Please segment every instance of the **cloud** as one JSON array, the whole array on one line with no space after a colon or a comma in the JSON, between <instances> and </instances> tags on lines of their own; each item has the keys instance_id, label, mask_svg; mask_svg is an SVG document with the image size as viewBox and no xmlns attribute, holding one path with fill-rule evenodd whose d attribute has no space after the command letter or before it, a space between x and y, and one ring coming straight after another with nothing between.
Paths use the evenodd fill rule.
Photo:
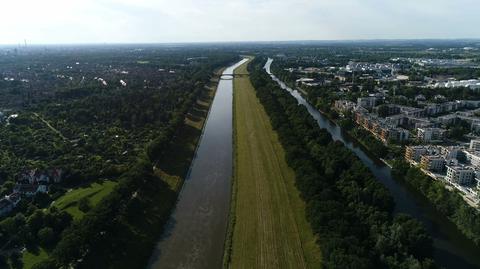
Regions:
<instances>
[{"instance_id":1,"label":"cloud","mask_svg":"<svg viewBox=\"0 0 480 269\"><path fill-rule=\"evenodd\" d=\"M34 43L116 43L212 41L272 40L356 39L383 38L479 38L480 8L476 0L321 0L174 0L43 0L17 0L3 2L0 17L0 43L20 43L24 38Z\"/></svg>"}]
</instances>

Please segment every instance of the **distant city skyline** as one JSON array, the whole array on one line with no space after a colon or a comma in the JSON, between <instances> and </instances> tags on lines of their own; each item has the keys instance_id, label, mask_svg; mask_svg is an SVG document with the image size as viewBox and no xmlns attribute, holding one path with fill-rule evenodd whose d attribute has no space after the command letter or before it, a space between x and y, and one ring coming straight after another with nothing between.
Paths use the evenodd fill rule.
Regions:
<instances>
[{"instance_id":1,"label":"distant city skyline","mask_svg":"<svg viewBox=\"0 0 480 269\"><path fill-rule=\"evenodd\" d=\"M24 44L24 39L30 44L124 43L168 43L201 42L274 41L307 40L353 40L376 39L433 39L480 38L480 15L480 6L476 0L338 0L334 1L326 0L232 0L228 1L210 0L84 0L80 1L48 0L42 1L24 0L2 2L2 16L0 16L0 44Z\"/></svg>"}]
</instances>

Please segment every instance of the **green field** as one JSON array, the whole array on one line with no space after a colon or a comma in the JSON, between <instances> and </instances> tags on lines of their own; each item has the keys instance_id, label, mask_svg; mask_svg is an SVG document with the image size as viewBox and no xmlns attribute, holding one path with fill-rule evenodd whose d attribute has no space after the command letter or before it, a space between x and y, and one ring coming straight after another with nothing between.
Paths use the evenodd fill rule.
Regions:
<instances>
[{"instance_id":1,"label":"green field","mask_svg":"<svg viewBox=\"0 0 480 269\"><path fill-rule=\"evenodd\" d=\"M87 197L92 208L98 204L102 199L110 193L117 184L117 182L111 181L105 181L101 183L93 183L88 186L75 189L69 191L53 202L53 206L61 210L64 210L71 214L73 218L77 220L82 218L86 214L78 208L78 201L83 198ZM22 256L23 268L28 269L37 263L47 258L49 254L43 248L39 248L35 253L28 251L23 252Z\"/></svg>"},{"instance_id":2,"label":"green field","mask_svg":"<svg viewBox=\"0 0 480 269\"><path fill-rule=\"evenodd\" d=\"M68 213L72 215L74 219L78 219L83 218L84 212L80 211L78 207L78 201L86 196L89 200L91 207L93 207L98 204L101 200L103 198L110 193L117 184L116 182L112 181L105 181L101 183L93 183L86 187L79 188L71 190L61 197L56 200L53 205L59 209L67 211Z\"/></svg>"},{"instance_id":3,"label":"green field","mask_svg":"<svg viewBox=\"0 0 480 269\"><path fill-rule=\"evenodd\" d=\"M235 169L234 173L232 217L233 229L232 242L227 242L226 255L230 268L316 268L320 267L321 254L310 226L305 217L305 206L294 184L295 180L294 172L286 163L284 151L279 141L276 133L272 128L268 116L256 96L248 76L235 76L234 83ZM247 74L246 63L235 71L236 74Z\"/></svg>"},{"instance_id":4,"label":"green field","mask_svg":"<svg viewBox=\"0 0 480 269\"><path fill-rule=\"evenodd\" d=\"M29 251L27 251L23 252L22 259L23 265L23 269L28 269L32 268L35 264L47 258L48 256L47 252L42 248L39 248L37 253L33 253Z\"/></svg>"}]
</instances>

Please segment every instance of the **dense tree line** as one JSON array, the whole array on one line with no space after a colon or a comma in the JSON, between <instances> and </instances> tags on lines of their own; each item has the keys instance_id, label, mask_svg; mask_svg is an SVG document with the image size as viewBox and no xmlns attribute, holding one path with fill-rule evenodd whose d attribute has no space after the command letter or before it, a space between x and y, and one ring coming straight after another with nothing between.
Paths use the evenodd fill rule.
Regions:
<instances>
[{"instance_id":1,"label":"dense tree line","mask_svg":"<svg viewBox=\"0 0 480 269\"><path fill-rule=\"evenodd\" d=\"M27 218L24 214L19 213L12 217L6 218L0 222L0 243L2 250L17 246L25 246L29 251L34 252L38 251L40 247L48 249L55 245L60 239L61 233L72 223L72 218L66 211L60 211L54 207L46 211L39 209L30 204L26 212ZM15 268L21 268L22 265L17 253L12 252L9 257ZM6 265L7 258L3 252L0 256L0 268L4 268Z\"/></svg>"},{"instance_id":2,"label":"dense tree line","mask_svg":"<svg viewBox=\"0 0 480 269\"><path fill-rule=\"evenodd\" d=\"M394 203L387 189L378 182L360 160L339 142L334 142L326 130L322 130L308 113L305 107L298 105L295 99L273 82L261 68L263 62L262 58L257 58L249 66L252 82L257 91L257 95L267 112L285 150L288 164L296 171L296 184L307 205L307 217L316 235L323 254L322 260L324 268L435 268L431 258L432 240L419 222L405 215L393 216L392 211Z\"/></svg>"},{"instance_id":3,"label":"dense tree line","mask_svg":"<svg viewBox=\"0 0 480 269\"><path fill-rule=\"evenodd\" d=\"M379 140L366 130L360 127L355 127L350 130L349 133L350 134L363 144L370 152L374 152L377 157L381 158L385 158L387 155L389 150L387 146Z\"/></svg>"},{"instance_id":4,"label":"dense tree line","mask_svg":"<svg viewBox=\"0 0 480 269\"><path fill-rule=\"evenodd\" d=\"M185 113L204 91L205 86L210 82L214 70L236 60L238 56L230 53L226 50L213 52L204 48L185 50L158 50L151 48L132 53L126 48L112 48L105 51L73 49L50 52L40 52L27 56L15 56L0 59L5 64L0 70L5 72L9 68L42 85L44 98L34 98L35 102L17 111L18 116L0 129L0 138L3 142L0 152L0 184L6 183L0 191L6 195L20 170L27 168L45 168L56 167L63 168L67 185L73 185L106 177L117 177L127 169L127 163L135 161L137 155L149 142L160 144L159 139L178 127L183 120ZM58 73L67 73L75 78L101 76L110 82L107 86L102 86L98 81L85 83L72 87L55 81L61 79L53 76ZM5 94L9 86L4 90L0 84L0 97L7 99L18 99ZM125 88L109 81L117 82L122 78L129 82ZM58 132L53 131L45 122L51 124ZM150 61L137 62L146 59Z\"/></svg>"},{"instance_id":5,"label":"dense tree line","mask_svg":"<svg viewBox=\"0 0 480 269\"><path fill-rule=\"evenodd\" d=\"M215 70L237 60L238 56L227 51L212 53L205 49L178 52L150 50L140 55L124 55L118 52L99 54L97 59L86 53L91 62L89 70L66 70L77 77L85 72L91 75L96 72L102 72L102 76L116 81L120 78L118 70L130 70L130 75L127 86L111 85L105 86L89 84L67 87L44 73L45 84L52 87L45 96L18 111L18 116L0 127L0 140L4 141L0 154L0 178L2 194L10 194L20 171L26 168L46 169L59 166L65 173L62 183L51 185L48 193L38 195L32 199L23 199L15 209L0 222L0 247L3 253L12 253L9 258L14 268L20 268L22 263L20 250L25 246L29 252L34 253L38 250L47 251L48 259L36 265L36 268L138 268L144 268L178 195L153 170L154 164L171 149L175 147L175 139L197 100L202 99L210 85ZM51 203L68 189L105 178L119 182L116 188L93 208L87 199L78 200L78 208L85 213L83 218L73 220L69 213L57 210ZM55 64L60 66L74 60L67 51ZM49 63L43 62L31 68L40 69ZM6 261L5 257L0 255L0 268ZM195 59L188 57L199 54L206 56ZM138 61L147 56L151 61ZM45 61L53 60L46 56ZM160 67L166 71L158 72ZM4 96L0 87L0 96Z\"/></svg>"},{"instance_id":6,"label":"dense tree line","mask_svg":"<svg viewBox=\"0 0 480 269\"><path fill-rule=\"evenodd\" d=\"M430 68L422 73L427 76L431 76L440 75L445 76L454 77L459 80L465 80L478 78L480 75L480 70L477 69L479 68L462 67L446 68L440 68L436 67L438 68Z\"/></svg>"},{"instance_id":7,"label":"dense tree line","mask_svg":"<svg viewBox=\"0 0 480 269\"><path fill-rule=\"evenodd\" d=\"M443 183L434 180L425 174L417 167L412 167L407 163L403 161L396 161L393 168L392 173L395 178L402 180L404 180L424 195L439 212L446 216L469 238L476 244L480 246L480 214L478 210L468 205L458 193L447 190Z\"/></svg>"},{"instance_id":8,"label":"dense tree line","mask_svg":"<svg viewBox=\"0 0 480 269\"><path fill-rule=\"evenodd\" d=\"M171 208L175 201L176 194L160 179L153 175L152 164L146 157L139 159L119 180L119 184L112 193L107 196L99 205L89 211L84 218L74 223L62 233L61 239L54 249L48 260L36 265L35 268L67 268L71 266L75 268L144 268L154 245L161 231L161 227L168 217Z\"/></svg>"},{"instance_id":9,"label":"dense tree line","mask_svg":"<svg viewBox=\"0 0 480 269\"><path fill-rule=\"evenodd\" d=\"M60 241L55 246L49 258L35 266L36 269L45 268L73 267L78 268L144 268L154 246L176 200L176 194L158 175L154 175L152 168L155 161L171 147L175 132L184 122L185 115L197 99L201 89L192 92L172 114L168 123L159 133L157 137L150 141L145 147L144 154L140 155L134 165L130 166L118 179L119 185L93 209L89 210L82 219L73 223L61 234Z\"/></svg>"}]
</instances>

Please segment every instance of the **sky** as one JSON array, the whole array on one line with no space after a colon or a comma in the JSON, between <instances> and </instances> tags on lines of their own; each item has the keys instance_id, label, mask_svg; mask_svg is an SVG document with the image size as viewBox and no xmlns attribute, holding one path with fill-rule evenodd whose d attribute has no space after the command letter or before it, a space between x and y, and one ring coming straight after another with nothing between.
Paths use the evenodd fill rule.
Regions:
<instances>
[{"instance_id":1,"label":"sky","mask_svg":"<svg viewBox=\"0 0 480 269\"><path fill-rule=\"evenodd\" d=\"M114 43L161 43L184 42L249 41L329 40L376 39L427 39L480 38L480 0L222 0L41 0L4 0L0 5L0 44L18 44L26 41L30 44Z\"/></svg>"}]
</instances>

